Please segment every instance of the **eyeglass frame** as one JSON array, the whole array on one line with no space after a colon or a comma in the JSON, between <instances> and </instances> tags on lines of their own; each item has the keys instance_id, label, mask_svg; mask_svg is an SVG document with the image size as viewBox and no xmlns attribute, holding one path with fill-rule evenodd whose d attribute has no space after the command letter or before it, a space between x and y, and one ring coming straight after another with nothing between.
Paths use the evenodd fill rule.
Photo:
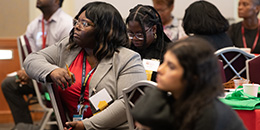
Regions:
<instances>
[{"instance_id":1,"label":"eyeglass frame","mask_svg":"<svg viewBox=\"0 0 260 130\"><path fill-rule=\"evenodd\" d=\"M81 21L83 20L73 19L73 27L76 27L76 25L79 25L80 29L83 29L90 26L94 26L94 24L89 22L85 20Z\"/></svg>"},{"instance_id":2,"label":"eyeglass frame","mask_svg":"<svg viewBox=\"0 0 260 130\"><path fill-rule=\"evenodd\" d=\"M127 34L130 40L134 39L135 36L138 40L144 40L144 34L140 32L137 33L127 32ZM145 33L149 32L148 31L152 29L152 27L149 27L146 31L145 29ZM143 37L139 37L138 34L141 36ZM130 34L134 36L132 36L128 35Z\"/></svg>"}]
</instances>

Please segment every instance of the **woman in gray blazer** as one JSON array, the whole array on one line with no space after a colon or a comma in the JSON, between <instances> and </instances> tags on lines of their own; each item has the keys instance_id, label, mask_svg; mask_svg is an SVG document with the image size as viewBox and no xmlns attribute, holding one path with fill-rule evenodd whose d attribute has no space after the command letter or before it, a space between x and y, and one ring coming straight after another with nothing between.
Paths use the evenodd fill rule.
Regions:
<instances>
[{"instance_id":1,"label":"woman in gray blazer","mask_svg":"<svg viewBox=\"0 0 260 130\"><path fill-rule=\"evenodd\" d=\"M30 54L26 59L24 63L24 67L29 76L35 79L39 82L53 82L59 86L60 86L59 90L62 100L68 111L69 116L71 119L75 115L82 115L83 121L67 122L67 125L69 125L75 129L119 129L128 129L124 102L122 98L122 89L130 86L140 80L145 80L146 76L145 71L142 65L140 55L126 48L129 45L128 38L126 31L126 27L120 14L112 5L102 2L93 2L85 5L74 18L74 27L70 33L70 37L63 40L45 49L35 53ZM113 100L106 108L99 113L93 116L96 110L92 104L90 105L89 98L100 91L104 88ZM79 106L83 106L87 109L81 113L78 112L77 107ZM69 65L68 69L65 69L67 64Z\"/></svg>"}]
</instances>

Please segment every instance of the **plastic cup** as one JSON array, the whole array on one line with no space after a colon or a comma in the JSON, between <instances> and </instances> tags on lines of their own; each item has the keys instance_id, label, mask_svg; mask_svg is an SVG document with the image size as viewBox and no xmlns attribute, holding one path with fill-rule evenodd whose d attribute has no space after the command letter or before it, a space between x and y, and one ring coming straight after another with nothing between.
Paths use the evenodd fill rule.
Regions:
<instances>
[{"instance_id":1,"label":"plastic cup","mask_svg":"<svg viewBox=\"0 0 260 130\"><path fill-rule=\"evenodd\" d=\"M236 89L238 86L242 86L244 84L248 84L249 82L249 80L247 79L234 79L233 82L234 80L234 85Z\"/></svg>"},{"instance_id":2,"label":"plastic cup","mask_svg":"<svg viewBox=\"0 0 260 130\"><path fill-rule=\"evenodd\" d=\"M260 85L258 84L243 84L243 91L248 94L253 96L257 97L258 91L258 89Z\"/></svg>"}]
</instances>

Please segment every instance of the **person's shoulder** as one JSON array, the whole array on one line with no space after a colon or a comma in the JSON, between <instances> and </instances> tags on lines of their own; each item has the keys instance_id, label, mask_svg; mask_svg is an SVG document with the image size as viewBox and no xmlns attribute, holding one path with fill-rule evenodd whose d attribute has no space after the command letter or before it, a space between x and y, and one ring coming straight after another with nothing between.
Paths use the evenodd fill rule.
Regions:
<instances>
[{"instance_id":1,"label":"person's shoulder","mask_svg":"<svg viewBox=\"0 0 260 130\"><path fill-rule=\"evenodd\" d=\"M40 22L42 18L42 14L38 16L34 19L28 24L28 28L30 26L34 26L39 22Z\"/></svg>"},{"instance_id":2,"label":"person's shoulder","mask_svg":"<svg viewBox=\"0 0 260 130\"><path fill-rule=\"evenodd\" d=\"M63 38L54 44L57 46L67 46L69 43L69 36Z\"/></svg>"},{"instance_id":3,"label":"person's shoulder","mask_svg":"<svg viewBox=\"0 0 260 130\"><path fill-rule=\"evenodd\" d=\"M241 27L242 21L236 23L234 23L230 25L230 28L235 29L237 29Z\"/></svg>"},{"instance_id":4,"label":"person's shoulder","mask_svg":"<svg viewBox=\"0 0 260 130\"><path fill-rule=\"evenodd\" d=\"M225 126L229 128L231 130L245 130L245 128L241 120L237 114L233 109L222 102L220 100L216 99L214 102L214 106L217 114L218 123L217 126Z\"/></svg>"},{"instance_id":5,"label":"person's shoulder","mask_svg":"<svg viewBox=\"0 0 260 130\"><path fill-rule=\"evenodd\" d=\"M178 27L180 24L181 26L182 20L176 17L172 16L173 19L172 20L171 25L175 26L173 27Z\"/></svg>"},{"instance_id":6,"label":"person's shoulder","mask_svg":"<svg viewBox=\"0 0 260 130\"><path fill-rule=\"evenodd\" d=\"M128 48L124 47L119 47L118 50L118 54L123 55L126 54L126 55L129 54L133 55L138 54L138 53ZM120 54L120 53L121 53L122 54Z\"/></svg>"},{"instance_id":7,"label":"person's shoulder","mask_svg":"<svg viewBox=\"0 0 260 130\"><path fill-rule=\"evenodd\" d=\"M114 52L114 57L112 58L117 58L123 61L127 61L126 62L132 59L138 58L139 57L141 59L140 55L136 52L125 47L119 47L115 53Z\"/></svg>"},{"instance_id":8,"label":"person's shoulder","mask_svg":"<svg viewBox=\"0 0 260 130\"><path fill-rule=\"evenodd\" d=\"M64 23L68 23L72 24L72 19L73 19L70 15L65 12L60 8L53 14L52 18L55 20L56 20L62 24Z\"/></svg>"},{"instance_id":9,"label":"person's shoulder","mask_svg":"<svg viewBox=\"0 0 260 130\"><path fill-rule=\"evenodd\" d=\"M69 19L73 19L73 17L65 12L61 9L61 15L62 13L61 17L68 18Z\"/></svg>"}]
</instances>

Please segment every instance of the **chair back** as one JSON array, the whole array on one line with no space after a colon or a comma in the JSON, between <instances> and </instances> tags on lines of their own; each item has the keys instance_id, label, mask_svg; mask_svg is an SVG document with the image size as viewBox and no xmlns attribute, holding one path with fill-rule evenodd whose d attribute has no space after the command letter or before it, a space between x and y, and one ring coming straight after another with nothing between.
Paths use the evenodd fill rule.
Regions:
<instances>
[{"instance_id":1,"label":"chair back","mask_svg":"<svg viewBox=\"0 0 260 130\"><path fill-rule=\"evenodd\" d=\"M247 73L247 78L253 83L255 83L260 84L260 67L259 69L260 65L260 56L258 56L254 58L246 61Z\"/></svg>"},{"instance_id":2,"label":"chair back","mask_svg":"<svg viewBox=\"0 0 260 130\"><path fill-rule=\"evenodd\" d=\"M254 55L252 55L236 47L225 47L227 48L223 48L215 52L215 55L218 56L219 59L223 61L223 66L225 74L226 80L227 81L228 81L233 78L237 77L239 78L243 77L246 78L246 60L250 59L254 57Z\"/></svg>"},{"instance_id":3,"label":"chair back","mask_svg":"<svg viewBox=\"0 0 260 130\"><path fill-rule=\"evenodd\" d=\"M19 58L21 68L23 68L23 61L25 60L26 56L28 56L32 51L28 40L26 36L27 35L22 35L17 38L17 43Z\"/></svg>"},{"instance_id":4,"label":"chair back","mask_svg":"<svg viewBox=\"0 0 260 130\"><path fill-rule=\"evenodd\" d=\"M222 60L218 60L219 64L220 70L221 75L222 83L225 83L226 82L226 78L225 73L223 66L223 61Z\"/></svg>"},{"instance_id":5,"label":"chair back","mask_svg":"<svg viewBox=\"0 0 260 130\"><path fill-rule=\"evenodd\" d=\"M60 130L64 130L63 129L67 120L66 115L64 108L64 105L63 107L62 103L58 90L58 86L57 86L54 84L48 84L47 87L48 92L50 96L51 102L54 112L54 113L56 117L58 127Z\"/></svg>"},{"instance_id":6,"label":"chair back","mask_svg":"<svg viewBox=\"0 0 260 130\"><path fill-rule=\"evenodd\" d=\"M158 85L155 82L146 80L141 80L143 81L140 81L127 88L123 89L123 96L125 103L126 107L127 121L128 119L129 129L131 130L135 129L134 121L132 116L130 112L131 109L135 107L135 104L138 99L142 96L145 95L145 89L148 89L150 87L155 87Z\"/></svg>"},{"instance_id":7,"label":"chair back","mask_svg":"<svg viewBox=\"0 0 260 130\"><path fill-rule=\"evenodd\" d=\"M42 84L36 82L36 80L32 80L32 81L36 96L28 97L28 102L27 100L28 105L33 105L37 103L41 106L42 110L30 110L33 112L44 112L44 115L41 120L39 126L41 127L38 129L43 130L47 124L56 124L56 122L50 121L51 114L53 113L53 109L51 108L49 108L45 105L43 100L41 90L42 92ZM17 38L17 43L19 58L21 69L23 68L23 62L28 55L32 52L31 49L29 42L26 36L27 35L22 35ZM37 101L32 101L35 99Z\"/></svg>"}]
</instances>

